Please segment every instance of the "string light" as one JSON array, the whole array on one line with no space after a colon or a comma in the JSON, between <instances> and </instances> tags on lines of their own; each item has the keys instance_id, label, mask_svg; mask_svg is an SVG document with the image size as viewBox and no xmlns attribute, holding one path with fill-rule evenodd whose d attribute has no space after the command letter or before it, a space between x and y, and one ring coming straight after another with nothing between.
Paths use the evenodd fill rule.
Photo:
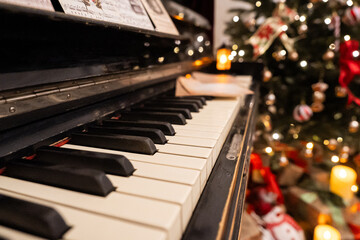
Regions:
<instances>
[{"instance_id":1,"label":"string light","mask_svg":"<svg viewBox=\"0 0 360 240\"><path fill-rule=\"evenodd\" d=\"M303 60L300 62L300 66L304 68L307 66L307 61Z\"/></svg>"},{"instance_id":2,"label":"string light","mask_svg":"<svg viewBox=\"0 0 360 240\"><path fill-rule=\"evenodd\" d=\"M187 54L190 56L192 56L194 53L194 51L192 50L188 50Z\"/></svg>"},{"instance_id":3,"label":"string light","mask_svg":"<svg viewBox=\"0 0 360 240\"><path fill-rule=\"evenodd\" d=\"M306 21L306 17L303 15L299 18L300 22L305 22Z\"/></svg>"},{"instance_id":4,"label":"string light","mask_svg":"<svg viewBox=\"0 0 360 240\"><path fill-rule=\"evenodd\" d=\"M179 47L175 47L174 49L174 53L177 53L175 54L179 53L180 50Z\"/></svg>"},{"instance_id":5,"label":"string light","mask_svg":"<svg viewBox=\"0 0 360 240\"><path fill-rule=\"evenodd\" d=\"M164 61L164 57L159 57L158 60L159 63L162 63Z\"/></svg>"},{"instance_id":6,"label":"string light","mask_svg":"<svg viewBox=\"0 0 360 240\"><path fill-rule=\"evenodd\" d=\"M329 146L329 140L325 139L323 142L323 144L327 146L328 144Z\"/></svg>"},{"instance_id":7,"label":"string light","mask_svg":"<svg viewBox=\"0 0 360 240\"><path fill-rule=\"evenodd\" d=\"M243 50L239 50L238 55L239 53L239 56L243 57L245 55L245 51Z\"/></svg>"},{"instance_id":8,"label":"string light","mask_svg":"<svg viewBox=\"0 0 360 240\"><path fill-rule=\"evenodd\" d=\"M204 48L203 47L199 47L198 50L201 54L204 50Z\"/></svg>"},{"instance_id":9,"label":"string light","mask_svg":"<svg viewBox=\"0 0 360 240\"><path fill-rule=\"evenodd\" d=\"M234 22L238 22L240 20L239 16L234 16L233 19Z\"/></svg>"},{"instance_id":10,"label":"string light","mask_svg":"<svg viewBox=\"0 0 360 240\"><path fill-rule=\"evenodd\" d=\"M354 55L352 56L356 58L359 57L360 54L358 50L354 50L356 51L353 51L352 55Z\"/></svg>"},{"instance_id":11,"label":"string light","mask_svg":"<svg viewBox=\"0 0 360 240\"><path fill-rule=\"evenodd\" d=\"M339 161L339 157L335 155L334 155L331 157L331 161L334 163L338 163Z\"/></svg>"},{"instance_id":12,"label":"string light","mask_svg":"<svg viewBox=\"0 0 360 240\"><path fill-rule=\"evenodd\" d=\"M327 0L323 0L324 3L327 3L329 1Z\"/></svg>"},{"instance_id":13,"label":"string light","mask_svg":"<svg viewBox=\"0 0 360 240\"><path fill-rule=\"evenodd\" d=\"M324 23L325 21L325 24L329 25L331 23L331 19L329 18L325 18Z\"/></svg>"},{"instance_id":14,"label":"string light","mask_svg":"<svg viewBox=\"0 0 360 240\"><path fill-rule=\"evenodd\" d=\"M342 137L338 137L337 140L339 143L343 142L343 138Z\"/></svg>"},{"instance_id":15,"label":"string light","mask_svg":"<svg viewBox=\"0 0 360 240\"><path fill-rule=\"evenodd\" d=\"M231 62L234 58L234 56L233 55L229 55L228 58Z\"/></svg>"},{"instance_id":16,"label":"string light","mask_svg":"<svg viewBox=\"0 0 360 240\"><path fill-rule=\"evenodd\" d=\"M203 42L204 38L204 37L200 35L200 36L197 37L197 41L199 42Z\"/></svg>"},{"instance_id":17,"label":"string light","mask_svg":"<svg viewBox=\"0 0 360 240\"><path fill-rule=\"evenodd\" d=\"M275 140L279 140L280 136L279 133L273 133L272 138Z\"/></svg>"},{"instance_id":18,"label":"string light","mask_svg":"<svg viewBox=\"0 0 360 240\"><path fill-rule=\"evenodd\" d=\"M266 147L265 150L265 152L269 154L273 152L273 149L270 147Z\"/></svg>"},{"instance_id":19,"label":"string light","mask_svg":"<svg viewBox=\"0 0 360 240\"><path fill-rule=\"evenodd\" d=\"M312 3L308 3L307 6L308 9L310 9L314 6L313 5Z\"/></svg>"},{"instance_id":20,"label":"string light","mask_svg":"<svg viewBox=\"0 0 360 240\"><path fill-rule=\"evenodd\" d=\"M255 3L256 7L260 7L262 5L261 1L258 1Z\"/></svg>"},{"instance_id":21,"label":"string light","mask_svg":"<svg viewBox=\"0 0 360 240\"><path fill-rule=\"evenodd\" d=\"M286 32L288 30L288 26L287 25L283 25L281 28L282 31Z\"/></svg>"},{"instance_id":22,"label":"string light","mask_svg":"<svg viewBox=\"0 0 360 240\"><path fill-rule=\"evenodd\" d=\"M346 3L349 7L353 5L353 1L352 0L348 0Z\"/></svg>"},{"instance_id":23,"label":"string light","mask_svg":"<svg viewBox=\"0 0 360 240\"><path fill-rule=\"evenodd\" d=\"M331 50L335 50L336 46L333 42L332 44L329 45L329 49Z\"/></svg>"},{"instance_id":24,"label":"string light","mask_svg":"<svg viewBox=\"0 0 360 240\"><path fill-rule=\"evenodd\" d=\"M236 56L237 54L237 52L236 51L232 51L231 54L231 55Z\"/></svg>"},{"instance_id":25,"label":"string light","mask_svg":"<svg viewBox=\"0 0 360 240\"><path fill-rule=\"evenodd\" d=\"M358 192L359 188L357 185L352 185L351 187L351 191L355 192L354 193Z\"/></svg>"},{"instance_id":26,"label":"string light","mask_svg":"<svg viewBox=\"0 0 360 240\"><path fill-rule=\"evenodd\" d=\"M210 46L211 42L210 44L210 41L205 41L205 46Z\"/></svg>"},{"instance_id":27,"label":"string light","mask_svg":"<svg viewBox=\"0 0 360 240\"><path fill-rule=\"evenodd\" d=\"M233 50L237 50L238 49L238 45L237 44L233 44L232 47Z\"/></svg>"},{"instance_id":28,"label":"string light","mask_svg":"<svg viewBox=\"0 0 360 240\"><path fill-rule=\"evenodd\" d=\"M306 148L311 149L313 149L314 145L312 142L309 142L306 144Z\"/></svg>"},{"instance_id":29,"label":"string light","mask_svg":"<svg viewBox=\"0 0 360 240\"><path fill-rule=\"evenodd\" d=\"M345 35L344 38L345 41L349 41L351 39L350 35Z\"/></svg>"},{"instance_id":30,"label":"string light","mask_svg":"<svg viewBox=\"0 0 360 240\"><path fill-rule=\"evenodd\" d=\"M279 52L281 56L285 56L286 55L286 51L284 50L282 50Z\"/></svg>"}]
</instances>

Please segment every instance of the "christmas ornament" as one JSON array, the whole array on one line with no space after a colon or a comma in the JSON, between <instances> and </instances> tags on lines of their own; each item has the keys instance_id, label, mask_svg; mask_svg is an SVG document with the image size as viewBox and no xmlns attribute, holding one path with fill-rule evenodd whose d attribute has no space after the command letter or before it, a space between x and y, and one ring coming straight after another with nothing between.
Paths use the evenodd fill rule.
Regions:
<instances>
[{"instance_id":1,"label":"christmas ornament","mask_svg":"<svg viewBox=\"0 0 360 240\"><path fill-rule=\"evenodd\" d=\"M332 18L329 27L330 30L333 30L335 40L334 45L335 46L329 45L331 46L330 48L331 50L335 50L336 52L339 50L340 42L340 34L341 28L340 30L341 24L341 20L339 15L335 12L333 12Z\"/></svg>"},{"instance_id":2,"label":"christmas ornament","mask_svg":"<svg viewBox=\"0 0 360 240\"><path fill-rule=\"evenodd\" d=\"M329 150L334 151L337 147L338 143L336 139L333 138L329 140L329 144L327 146Z\"/></svg>"},{"instance_id":3,"label":"christmas ornament","mask_svg":"<svg viewBox=\"0 0 360 240\"><path fill-rule=\"evenodd\" d=\"M323 111L324 107L324 105L320 102L314 102L313 104L312 102L311 108L313 112L319 112Z\"/></svg>"},{"instance_id":4,"label":"christmas ornament","mask_svg":"<svg viewBox=\"0 0 360 240\"><path fill-rule=\"evenodd\" d=\"M322 57L324 61L329 61L333 59L335 55L335 53L333 51L329 50L327 50Z\"/></svg>"},{"instance_id":5,"label":"christmas ornament","mask_svg":"<svg viewBox=\"0 0 360 240\"><path fill-rule=\"evenodd\" d=\"M277 5L277 6L273 12L273 17L278 17L282 19L284 21L288 23L291 23L295 21L297 15L299 14L295 11L297 10L292 9L287 6L286 7L285 1L280 1Z\"/></svg>"},{"instance_id":6,"label":"christmas ornament","mask_svg":"<svg viewBox=\"0 0 360 240\"><path fill-rule=\"evenodd\" d=\"M347 92L346 88L344 88L340 86L336 86L335 89L335 95L340 98L346 97L347 96Z\"/></svg>"},{"instance_id":7,"label":"christmas ornament","mask_svg":"<svg viewBox=\"0 0 360 240\"><path fill-rule=\"evenodd\" d=\"M359 42L354 40L344 41L340 46L340 69L339 82L342 87L346 89L348 97L348 105L352 103L353 102L357 104L358 105L360 105L360 99L354 95L348 86L351 83L355 76L360 74L360 60L354 60L353 52L358 50L359 48Z\"/></svg>"},{"instance_id":8,"label":"christmas ornament","mask_svg":"<svg viewBox=\"0 0 360 240\"><path fill-rule=\"evenodd\" d=\"M264 71L263 80L264 82L268 82L272 77L272 75L271 71L267 70Z\"/></svg>"},{"instance_id":9,"label":"christmas ornament","mask_svg":"<svg viewBox=\"0 0 360 240\"><path fill-rule=\"evenodd\" d=\"M265 228L270 231L274 239L275 240L282 240L286 239L299 240L305 240L304 232L303 231L301 227L295 222L293 218L288 215L284 212L284 209L279 206L275 206L272 210L265 215L263 217L264 222L266 223Z\"/></svg>"},{"instance_id":10,"label":"christmas ornament","mask_svg":"<svg viewBox=\"0 0 360 240\"><path fill-rule=\"evenodd\" d=\"M351 122L350 121L348 129L350 133L354 133L358 132L359 128L359 122L355 119L357 118L353 118Z\"/></svg>"},{"instance_id":11,"label":"christmas ornament","mask_svg":"<svg viewBox=\"0 0 360 240\"><path fill-rule=\"evenodd\" d=\"M272 57L277 61L285 60L286 56L286 51L284 50L279 50L275 52L273 52Z\"/></svg>"},{"instance_id":12,"label":"christmas ornament","mask_svg":"<svg viewBox=\"0 0 360 240\"><path fill-rule=\"evenodd\" d=\"M299 56L297 52L291 52L288 57L289 59L293 61L297 61L299 58Z\"/></svg>"},{"instance_id":13,"label":"christmas ornament","mask_svg":"<svg viewBox=\"0 0 360 240\"><path fill-rule=\"evenodd\" d=\"M276 114L277 110L276 106L275 105L271 105L268 107L268 111L273 114Z\"/></svg>"},{"instance_id":14,"label":"christmas ornament","mask_svg":"<svg viewBox=\"0 0 360 240\"><path fill-rule=\"evenodd\" d=\"M300 122L304 122L309 120L313 114L313 113L311 109L308 105L304 104L301 104L296 106L293 112L293 117L296 121Z\"/></svg>"},{"instance_id":15,"label":"christmas ornament","mask_svg":"<svg viewBox=\"0 0 360 240\"><path fill-rule=\"evenodd\" d=\"M298 33L301 35L306 33L308 29L308 26L304 23L302 24L298 27Z\"/></svg>"},{"instance_id":16,"label":"christmas ornament","mask_svg":"<svg viewBox=\"0 0 360 240\"><path fill-rule=\"evenodd\" d=\"M262 123L264 126L266 132L270 132L272 129L272 127L271 118L269 114L263 114L265 115L260 115L260 118L259 118Z\"/></svg>"},{"instance_id":17,"label":"christmas ornament","mask_svg":"<svg viewBox=\"0 0 360 240\"><path fill-rule=\"evenodd\" d=\"M285 152L282 152L280 157L279 160L279 165L282 167L284 167L288 165L289 163L289 161L287 157L286 156Z\"/></svg>"},{"instance_id":18,"label":"christmas ornament","mask_svg":"<svg viewBox=\"0 0 360 240\"><path fill-rule=\"evenodd\" d=\"M328 89L328 84L321 81L318 82L314 84L312 84L312 87L313 91L317 91L324 92Z\"/></svg>"},{"instance_id":19,"label":"christmas ornament","mask_svg":"<svg viewBox=\"0 0 360 240\"><path fill-rule=\"evenodd\" d=\"M320 91L315 91L313 94L313 101L316 102L324 102L326 97L324 93Z\"/></svg>"},{"instance_id":20,"label":"christmas ornament","mask_svg":"<svg viewBox=\"0 0 360 240\"><path fill-rule=\"evenodd\" d=\"M342 19L345 24L348 25L353 26L359 23L360 21L360 7L356 6L353 7L346 10L344 15Z\"/></svg>"},{"instance_id":21,"label":"christmas ornament","mask_svg":"<svg viewBox=\"0 0 360 240\"><path fill-rule=\"evenodd\" d=\"M265 21L258 29L245 43L253 45L253 60L257 59L260 55L264 54L271 45L276 38L279 37L285 48L290 52L294 52L294 39L290 39L285 32L283 26L286 26L284 22L278 17L268 17Z\"/></svg>"}]
</instances>

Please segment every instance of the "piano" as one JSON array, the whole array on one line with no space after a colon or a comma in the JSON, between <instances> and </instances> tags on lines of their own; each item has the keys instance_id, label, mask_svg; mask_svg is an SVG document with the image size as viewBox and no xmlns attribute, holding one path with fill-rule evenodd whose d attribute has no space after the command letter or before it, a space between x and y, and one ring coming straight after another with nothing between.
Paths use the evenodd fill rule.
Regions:
<instances>
[{"instance_id":1,"label":"piano","mask_svg":"<svg viewBox=\"0 0 360 240\"><path fill-rule=\"evenodd\" d=\"M172 18L181 35L175 35L64 14L52 0L56 11L52 12L36 9L0 3L0 169L0 239L168 239L239 239L240 230L248 173L262 65L258 63L234 63L231 70L225 73L236 75L251 75L254 94L233 98L217 98L206 96L174 97L176 78L197 71L209 73L218 73L212 60L210 42L206 34L208 28L187 20Z\"/></svg>"}]
</instances>

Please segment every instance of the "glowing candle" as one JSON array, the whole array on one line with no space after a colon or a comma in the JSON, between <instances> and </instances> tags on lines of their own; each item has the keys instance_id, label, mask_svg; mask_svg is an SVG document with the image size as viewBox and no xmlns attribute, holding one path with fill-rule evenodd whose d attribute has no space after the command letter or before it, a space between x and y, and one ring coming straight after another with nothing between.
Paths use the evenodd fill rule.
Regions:
<instances>
[{"instance_id":1,"label":"glowing candle","mask_svg":"<svg viewBox=\"0 0 360 240\"><path fill-rule=\"evenodd\" d=\"M231 67L231 61L229 58L229 57L231 54L231 50L226 48L225 48L224 44L219 50L218 48L217 55L217 64L216 66L218 70L229 70Z\"/></svg>"},{"instance_id":2,"label":"glowing candle","mask_svg":"<svg viewBox=\"0 0 360 240\"><path fill-rule=\"evenodd\" d=\"M337 230L331 226L327 225L317 225L315 228L314 232L314 236L313 240L340 240L341 238L341 236L338 230Z\"/></svg>"},{"instance_id":3,"label":"glowing candle","mask_svg":"<svg viewBox=\"0 0 360 240\"><path fill-rule=\"evenodd\" d=\"M351 188L352 188L352 186L356 184L356 180L357 176L356 172L351 168L350 167L342 166L339 165L332 168L331 172L330 181L330 191L342 197L343 199L348 200L352 199L354 193Z\"/></svg>"}]
</instances>

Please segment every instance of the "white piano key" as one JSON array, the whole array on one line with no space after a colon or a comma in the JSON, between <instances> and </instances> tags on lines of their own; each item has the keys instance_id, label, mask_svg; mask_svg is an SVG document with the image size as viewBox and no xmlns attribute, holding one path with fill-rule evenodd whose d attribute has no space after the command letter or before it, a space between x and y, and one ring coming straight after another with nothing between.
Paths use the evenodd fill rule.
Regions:
<instances>
[{"instance_id":1,"label":"white piano key","mask_svg":"<svg viewBox=\"0 0 360 240\"><path fill-rule=\"evenodd\" d=\"M0 193L16 198L47 206L56 209L65 221L71 228L64 234L63 239L68 240L82 239L93 240L105 239L109 240L124 239L131 240L144 239L161 240L169 239L166 235L166 231L156 228L154 228L118 219L116 219L65 206L60 203L60 204L25 195L20 192L15 192L12 190L6 190L0 189ZM0 226L0 236L6 237L10 240L38 240L43 239L33 235L14 230Z\"/></svg>"},{"instance_id":2,"label":"white piano key","mask_svg":"<svg viewBox=\"0 0 360 240\"><path fill-rule=\"evenodd\" d=\"M1 239L12 240L17 240L19 239L24 240L45 240L45 238L38 237L30 234L13 229L3 226L0 225L0 237Z\"/></svg>"},{"instance_id":3,"label":"white piano key","mask_svg":"<svg viewBox=\"0 0 360 240\"><path fill-rule=\"evenodd\" d=\"M177 167L196 170L200 171L201 185L204 186L207 179L209 175L211 170L211 166L207 167L207 163L206 159L201 158L187 157L176 155L166 154L157 152L153 155L149 155L133 153L126 152L107 149L98 148L83 146L67 144L61 147L81 150L99 152L126 156L130 160L138 161L155 164Z\"/></svg>"},{"instance_id":4,"label":"white piano key","mask_svg":"<svg viewBox=\"0 0 360 240\"><path fill-rule=\"evenodd\" d=\"M168 144L163 145L155 144L156 147L160 153L165 153L179 155L184 156L197 157L211 160L211 149L203 147L186 146L182 145Z\"/></svg>"},{"instance_id":5,"label":"white piano key","mask_svg":"<svg viewBox=\"0 0 360 240\"><path fill-rule=\"evenodd\" d=\"M179 125L175 125L174 123L173 127L176 133L177 132L180 130L189 130L200 131L211 132L220 133L220 135L223 131L223 129L222 127L214 126L205 126L193 124Z\"/></svg>"},{"instance_id":6,"label":"white piano key","mask_svg":"<svg viewBox=\"0 0 360 240\"><path fill-rule=\"evenodd\" d=\"M190 186L186 186L186 185L150 179L133 176L127 177L123 177L111 175L107 174L108 177L116 188L116 192L130 194L165 201L177 204L181 206L183 232L191 217L193 210L197 204L192 202L192 198L191 194L192 190Z\"/></svg>"},{"instance_id":7,"label":"white piano key","mask_svg":"<svg viewBox=\"0 0 360 240\"><path fill-rule=\"evenodd\" d=\"M178 168L174 167L160 165L144 163L144 162L131 161L135 169L138 169L132 174L135 176L144 177L176 183L185 184L191 186L192 190L192 196L193 202L197 202L201 194L202 189L200 181L199 172L194 170Z\"/></svg>"},{"instance_id":8,"label":"white piano key","mask_svg":"<svg viewBox=\"0 0 360 240\"><path fill-rule=\"evenodd\" d=\"M124 194L114 192L105 197L101 197L77 192L35 183L25 181L2 176L0 176L0 189L14 192L51 202L105 216L125 221L128 221L156 228L165 230L169 239L179 239L183 229L181 217L181 207L175 204Z\"/></svg>"},{"instance_id":9,"label":"white piano key","mask_svg":"<svg viewBox=\"0 0 360 240\"><path fill-rule=\"evenodd\" d=\"M166 136L167 140L168 140L168 144L175 144L193 146L210 148L214 148L216 144L216 140L196 137L190 137L180 136L174 135L176 136Z\"/></svg>"},{"instance_id":10,"label":"white piano key","mask_svg":"<svg viewBox=\"0 0 360 240\"><path fill-rule=\"evenodd\" d=\"M220 133L212 132L203 131L187 130L180 130L178 129L175 136L196 137L197 137L209 139L218 140L220 136Z\"/></svg>"},{"instance_id":11,"label":"white piano key","mask_svg":"<svg viewBox=\"0 0 360 240\"><path fill-rule=\"evenodd\" d=\"M138 161L130 160L136 170L132 175L142 177L170 182L184 184L191 186L192 190L192 196L193 202L197 202L199 198L201 193L202 187L200 180L200 172L195 170L161 165L144 162ZM76 145L65 144L61 147L65 147L73 149L91 151L102 152L106 153L106 149L98 148L92 148ZM126 154L123 155L126 157Z\"/></svg>"}]
</instances>

